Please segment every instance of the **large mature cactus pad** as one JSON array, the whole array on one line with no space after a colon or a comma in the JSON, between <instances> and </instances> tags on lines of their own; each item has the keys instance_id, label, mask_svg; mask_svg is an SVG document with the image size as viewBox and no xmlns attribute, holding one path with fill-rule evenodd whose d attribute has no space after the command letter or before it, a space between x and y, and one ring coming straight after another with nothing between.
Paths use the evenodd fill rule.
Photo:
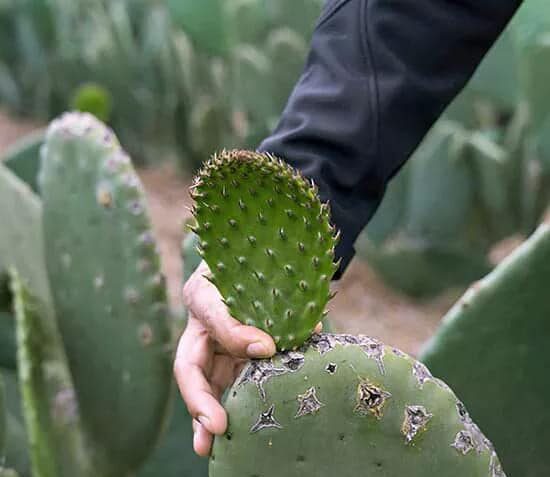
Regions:
<instances>
[{"instance_id":1,"label":"large mature cactus pad","mask_svg":"<svg viewBox=\"0 0 550 477\"><path fill-rule=\"evenodd\" d=\"M242 151L230 151L216 155L199 173L191 190L196 202L193 212L198 224L194 230L201 239L200 250L212 272L210 279L219 289L232 315L241 322L258 327L272 335L279 349L290 349L300 345L309 337L316 324L321 321L324 308L329 298L329 282L337 266L333 263L335 239L329 220L328 206L321 204L314 187L286 164L268 155Z\"/></svg>"},{"instance_id":2,"label":"large mature cactus pad","mask_svg":"<svg viewBox=\"0 0 550 477\"><path fill-rule=\"evenodd\" d=\"M126 154L122 151L113 133L90 114L71 113L50 124L42 157L41 190L44 203L44 240L48 253L46 259L49 278L56 284L52 292L86 433L103 455L113 475L124 475L139 465L150 451L155 442L163 422L170 388L171 366L169 325L164 286L146 207L143 189Z\"/></svg>"},{"instance_id":3,"label":"large mature cactus pad","mask_svg":"<svg viewBox=\"0 0 550 477\"><path fill-rule=\"evenodd\" d=\"M210 477L274 476L301 477L308 475L323 477L337 475L342 477L371 476L504 477L503 472L491 444L472 421L463 405L444 383L434 378L424 366L398 350L387 347L374 339L363 336L321 334L312 338L300 351L279 354L271 360L251 361L229 392L225 405L230 420L226 435L216 438L210 465Z\"/></svg>"},{"instance_id":4,"label":"large mature cactus pad","mask_svg":"<svg viewBox=\"0 0 550 477\"><path fill-rule=\"evenodd\" d=\"M550 385L548 378L550 359L547 350L550 333L550 296L547 289L550 279L550 226L543 223L536 233L488 276L473 286L446 316L442 327L424 351L423 358L434 371L452 385L470 409L474 417L493 440L499 450L504 466L511 477L535 477L550 475L550 461L547 456L550 445L550 414L547 409L550 398Z\"/></svg>"}]
</instances>

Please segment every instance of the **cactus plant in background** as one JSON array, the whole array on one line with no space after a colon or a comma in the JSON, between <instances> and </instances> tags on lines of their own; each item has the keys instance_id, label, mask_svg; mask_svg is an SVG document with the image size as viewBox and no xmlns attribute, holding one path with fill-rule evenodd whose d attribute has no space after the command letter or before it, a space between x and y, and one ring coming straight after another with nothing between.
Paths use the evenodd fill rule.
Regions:
<instances>
[{"instance_id":1,"label":"cactus plant in background","mask_svg":"<svg viewBox=\"0 0 550 477\"><path fill-rule=\"evenodd\" d=\"M320 203L315 188L289 167L271 156L241 151L231 151L215 156L198 174L192 187L195 202L193 231L200 237L199 250L211 269L208 279L218 287L231 314L241 321L261 328L272 335L281 352L272 359L250 361L226 396L225 406L229 416L229 426L225 435L215 439L210 465L210 477L234 477L246 475L287 475L291 476L340 474L348 477L367 472L387 476L406 475L487 476L500 477L504 475L493 447L470 418L464 406L444 383L434 378L424 366L402 353L366 336L320 334L309 338L328 300L328 283L336 267L333 262L335 240L326 205Z\"/></svg>"},{"instance_id":2,"label":"cactus plant in background","mask_svg":"<svg viewBox=\"0 0 550 477\"><path fill-rule=\"evenodd\" d=\"M59 325L74 382L84 428L110 468L109 475L124 475L141 464L155 442L163 422L170 385L171 367L170 338L164 284L147 213L143 189L126 155L111 132L89 114L66 114L50 126L42 155L41 189L44 206L44 245L47 250L46 265L50 281L55 284L52 290ZM97 354L99 342L102 352Z\"/></svg>"},{"instance_id":3,"label":"cactus plant in background","mask_svg":"<svg viewBox=\"0 0 550 477\"><path fill-rule=\"evenodd\" d=\"M218 287L234 317L244 323L255 326L273 335L279 349L294 349L305 341L322 318L324 308L329 298L329 281L337 266L332 263L336 239L332 236L334 229L329 223L327 206L321 204L316 194L316 189L284 163L268 155L239 151L221 152L200 171L192 188L192 195L196 201L193 213L197 223L193 230L201 239L200 250L212 272L209 279ZM265 295L266 286L270 294Z\"/></svg>"},{"instance_id":4,"label":"cactus plant in background","mask_svg":"<svg viewBox=\"0 0 550 477\"><path fill-rule=\"evenodd\" d=\"M167 308L154 237L151 232L142 188L126 154L122 150L112 132L89 114L71 113L52 123L46 136L40 173L41 197L37 197L21 179L0 164L0 217L8 232L0 234L0 276L2 280L2 319L9 318L0 328L2 343L14 343L12 306L17 312L17 382L8 368L2 371L8 382L7 442L5 464L18 470L22 477L30 477L29 456L35 475L123 476L137 470L151 453L168 418L172 385L171 370L171 317ZM175 441L191 440L190 418L184 409L177 409L172 418L172 424L156 455L172 463L171 471L185 469L197 476L205 476L205 464L175 451ZM13 350L2 349L2 365L13 369ZM10 293L6 292L7 269L17 268ZM159 458L148 468L158 470Z\"/></svg>"},{"instance_id":5,"label":"cactus plant in background","mask_svg":"<svg viewBox=\"0 0 550 477\"><path fill-rule=\"evenodd\" d=\"M414 154L409 163L398 176L399 184L391 185L379 210L357 243L359 255L365 257L389 285L414 296L429 296L453 286L463 286L484 275L490 268L487 257L492 245L513 234L527 236L533 232L550 202L550 179L547 125L549 107L546 90L550 73L547 60L549 23L544 13L548 8L544 0L525 1L518 14L490 52L466 88L448 109ZM454 123L455 141L445 143L441 131ZM440 151L435 151L431 145L440 140ZM401 265L403 256L414 266ZM427 169L422 166L433 160L434 165ZM393 228L380 233L391 222Z\"/></svg>"},{"instance_id":6,"label":"cactus plant in background","mask_svg":"<svg viewBox=\"0 0 550 477\"><path fill-rule=\"evenodd\" d=\"M72 384L66 372L65 363L59 363L57 350L52 353L52 341L42 324L45 318L41 316L45 306L29 293L16 271L11 271L11 283L17 320L17 327L19 383L24 417L27 431L33 475L48 477L76 475L92 475L91 463L85 447L85 438L82 432Z\"/></svg>"},{"instance_id":7,"label":"cactus plant in background","mask_svg":"<svg viewBox=\"0 0 550 477\"><path fill-rule=\"evenodd\" d=\"M52 118L70 107L92 112L105 121L104 111L98 112L96 91L82 91L83 85L96 84L104 89L101 96L113 98L109 122L117 131L122 142L138 161L145 162L178 157L181 166L195 170L213 150L223 147L242 146L255 147L271 129L274 120L280 113L292 86L290 78L297 78L305 54L300 45L306 44L321 3L317 0L275 6L261 0L241 0L227 5L216 0L200 2L167 0L158 2L127 0L108 2L104 0L76 0L68 4L63 0L49 0L38 9L22 7L24 2L0 7L1 44L6 47L0 51L0 103L17 112L44 119ZM260 82L261 87L246 104L268 103L269 107L249 118L250 131L243 133L243 126L234 125L234 116L243 115L241 86L237 79L240 67L236 50L250 48L256 57L271 54L268 38L276 31L290 29L294 38L286 51L283 62ZM214 105L225 105L208 112L208 120L201 123L201 137L196 134L197 113L205 109L197 106L197 98L206 98ZM221 64L226 72L220 88L217 68ZM265 99L278 98L276 104ZM80 105L74 102L78 94ZM90 92L94 104L90 106Z\"/></svg>"},{"instance_id":8,"label":"cactus plant in background","mask_svg":"<svg viewBox=\"0 0 550 477\"><path fill-rule=\"evenodd\" d=\"M443 324L424 350L422 359L451 385L468 404L473 416L493 440L498 449L504 466L511 477L537 477L550 474L548 451L550 444L550 417L547 406L550 395L548 376L550 360L546 351L550 332L550 299L547 286L550 281L550 226L544 222L533 236L502 263L495 271L473 286L443 319Z\"/></svg>"},{"instance_id":9,"label":"cactus plant in background","mask_svg":"<svg viewBox=\"0 0 550 477\"><path fill-rule=\"evenodd\" d=\"M82 85L75 91L71 102L72 104L72 109L82 112L87 112L92 114L101 121L108 122L110 118L112 109L112 99L108 91L100 85L92 83L88 83L83 85Z\"/></svg>"}]
</instances>

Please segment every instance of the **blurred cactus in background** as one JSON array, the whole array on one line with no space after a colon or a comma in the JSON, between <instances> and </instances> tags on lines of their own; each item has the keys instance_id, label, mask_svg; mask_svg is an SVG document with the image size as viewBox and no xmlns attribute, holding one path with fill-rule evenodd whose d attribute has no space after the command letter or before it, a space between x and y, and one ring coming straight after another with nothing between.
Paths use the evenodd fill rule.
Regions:
<instances>
[{"instance_id":1,"label":"blurred cactus in background","mask_svg":"<svg viewBox=\"0 0 550 477\"><path fill-rule=\"evenodd\" d=\"M364 257L390 286L414 296L426 297L456 286L464 286L484 275L492 267L487 255L495 243L512 235L526 236L533 232L550 202L550 95L548 89L550 82L550 9L544 0L528 0L488 55L464 91L455 100L418 148L409 162L393 180L379 210L358 241L357 248L360 256Z\"/></svg>"},{"instance_id":2,"label":"blurred cactus in background","mask_svg":"<svg viewBox=\"0 0 550 477\"><path fill-rule=\"evenodd\" d=\"M128 157L112 132L90 114L70 113L51 123L46 133L42 133L41 165L33 167L38 180L26 168L20 177L0 163L0 221L4 227L0 236L0 375L5 378L6 400L0 395L0 464L16 469L22 477L104 476L131 476L146 464L157 476L159 461L175 475L185 469L190 477L205 477L206 464L193 456L190 444L183 449L178 444L191 441L191 419L176 395L172 381L173 332L182 332L173 325L175 312L168 309L165 287L142 186ZM32 191L29 185L39 183L39 195ZM156 449L155 459L147 460ZM14 155L8 163L19 160Z\"/></svg>"},{"instance_id":3,"label":"blurred cactus in background","mask_svg":"<svg viewBox=\"0 0 550 477\"><path fill-rule=\"evenodd\" d=\"M254 147L269 132L282 109L303 65L310 34L321 8L322 0L238 0L234 1L150 0L24 0L20 2L1 2L0 8L0 103L15 112L47 120L70 108L91 112L117 130L123 144L139 162L159 161L159 157L177 159L185 169L194 169L213 152L223 147Z\"/></svg>"}]
</instances>

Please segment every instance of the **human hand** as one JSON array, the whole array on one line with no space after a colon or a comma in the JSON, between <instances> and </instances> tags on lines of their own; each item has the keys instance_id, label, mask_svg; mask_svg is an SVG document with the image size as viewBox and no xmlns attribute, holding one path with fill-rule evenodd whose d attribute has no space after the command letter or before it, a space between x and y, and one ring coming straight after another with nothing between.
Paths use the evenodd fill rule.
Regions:
<instances>
[{"instance_id":1,"label":"human hand","mask_svg":"<svg viewBox=\"0 0 550 477\"><path fill-rule=\"evenodd\" d=\"M255 327L244 325L230 316L228 311L217 288L205 278L211 272L204 260L186 283L183 290L184 302L189 312L187 326L179 341L174 366L174 374L182 396L193 419L193 448L198 455L205 456L209 454L214 435L220 435L225 432L227 425L227 416L219 401L225 389L233 383L248 358L268 358L276 352L275 344L269 335Z\"/></svg>"}]
</instances>

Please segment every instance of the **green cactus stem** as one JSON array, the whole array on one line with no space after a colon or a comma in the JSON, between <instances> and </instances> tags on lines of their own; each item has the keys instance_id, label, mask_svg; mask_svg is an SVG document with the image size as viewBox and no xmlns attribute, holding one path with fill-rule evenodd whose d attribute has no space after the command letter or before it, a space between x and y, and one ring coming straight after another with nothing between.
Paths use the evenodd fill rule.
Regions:
<instances>
[{"instance_id":1,"label":"green cactus stem","mask_svg":"<svg viewBox=\"0 0 550 477\"><path fill-rule=\"evenodd\" d=\"M550 327L550 296L547 289L550 279L550 226L544 223L531 237L490 274L472 287L444 318L442 326L423 352L422 359L451 385L469 407L473 415L498 448L504 466L512 477L535 477L550 475L550 461L547 456L550 445L550 415L547 404L550 400L550 384L547 379L550 360L547 350Z\"/></svg>"},{"instance_id":2,"label":"green cactus stem","mask_svg":"<svg viewBox=\"0 0 550 477\"><path fill-rule=\"evenodd\" d=\"M304 347L295 352L280 353L270 360L257 360L249 363L228 393L225 405L229 418L228 430L224 436L216 438L210 462L210 477L274 476L301 477L305 475L355 477L359 475L389 477L402 476L489 477L505 477L492 446L469 416L464 406L443 382L433 377L425 366L398 350L385 346L377 340L364 336L322 334L313 336Z\"/></svg>"},{"instance_id":3,"label":"green cactus stem","mask_svg":"<svg viewBox=\"0 0 550 477\"><path fill-rule=\"evenodd\" d=\"M152 450L163 426L170 391L171 365L170 327L164 282L148 215L144 191L128 157L121 148L113 132L89 114L67 113L50 125L42 155L40 182L44 208L44 238L48 276L55 285L52 290L60 329L74 383L84 428L97 454L103 457L105 475L122 476L136 470Z\"/></svg>"},{"instance_id":4,"label":"green cactus stem","mask_svg":"<svg viewBox=\"0 0 550 477\"><path fill-rule=\"evenodd\" d=\"M333 228L330 224L328 206L320 202L314 186L310 184L288 165L268 155L242 151L224 151L213 158L199 173L192 188L192 195L196 202L193 213L197 223L194 230L200 238L199 252L209 265L211 272L209 279L218 287L231 314L242 323L260 328L273 336L279 350L286 350L298 347L310 336L313 329L322 319L324 308L329 299L329 282L337 266L333 261L336 239Z\"/></svg>"}]
</instances>

